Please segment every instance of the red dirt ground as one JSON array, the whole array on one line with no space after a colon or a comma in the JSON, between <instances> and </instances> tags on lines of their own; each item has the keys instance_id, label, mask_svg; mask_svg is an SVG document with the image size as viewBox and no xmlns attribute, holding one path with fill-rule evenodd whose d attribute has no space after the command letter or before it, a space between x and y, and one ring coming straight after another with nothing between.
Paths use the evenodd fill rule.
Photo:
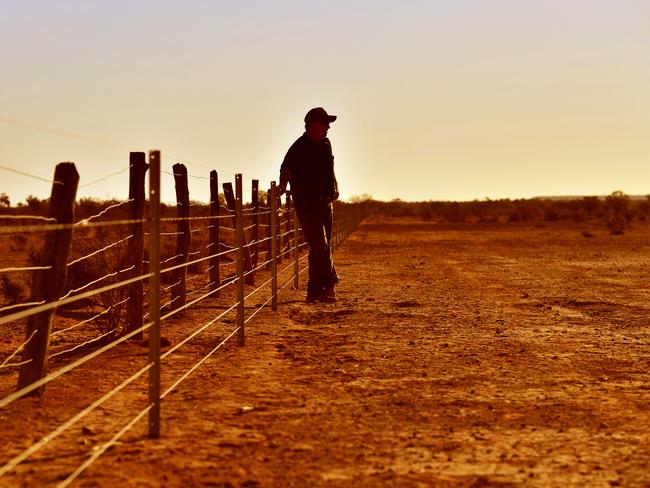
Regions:
<instances>
[{"instance_id":1,"label":"red dirt ground","mask_svg":"<svg viewBox=\"0 0 650 488\"><path fill-rule=\"evenodd\" d=\"M618 237L593 224L441 226L417 220L369 220L336 251L335 259L341 279L338 304L304 304L304 274L300 290L284 290L277 313L265 309L249 325L244 349L229 341L162 402L162 439L147 440L145 419L80 475L74 486L216 486L220 487L305 486L464 486L650 486L650 330L648 326L650 251L650 228L640 227ZM146 349L131 342L85 367L51 383L42 398L26 398L0 410L2 464L145 364ZM146 404L146 380L139 380L2 479L0 486L55 486ZM235 328L231 318L209 329L163 363L163 390ZM223 309L216 300L164 325L172 345ZM592 238L582 237L582 230L591 230Z\"/></svg>"}]
</instances>

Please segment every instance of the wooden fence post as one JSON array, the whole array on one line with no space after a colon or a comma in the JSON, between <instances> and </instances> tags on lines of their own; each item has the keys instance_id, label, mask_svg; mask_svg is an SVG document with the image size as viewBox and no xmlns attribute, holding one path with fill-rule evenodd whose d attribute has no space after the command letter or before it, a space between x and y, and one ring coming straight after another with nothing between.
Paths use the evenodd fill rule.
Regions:
<instances>
[{"instance_id":1,"label":"wooden fence post","mask_svg":"<svg viewBox=\"0 0 650 488\"><path fill-rule=\"evenodd\" d=\"M253 212L253 247L252 252L253 256L252 263L253 267L256 267L259 261L259 229L260 225L259 206L259 180L253 178L252 183L252 196L251 200Z\"/></svg>"},{"instance_id":2,"label":"wooden fence post","mask_svg":"<svg viewBox=\"0 0 650 488\"><path fill-rule=\"evenodd\" d=\"M210 173L210 211L209 240L210 250L209 255L217 255L210 258L209 262L211 290L214 290L220 286L220 252L220 218L219 220L220 210L218 178L217 171L213 170ZM214 297L218 297L221 292L215 292Z\"/></svg>"},{"instance_id":3,"label":"wooden fence post","mask_svg":"<svg viewBox=\"0 0 650 488\"><path fill-rule=\"evenodd\" d=\"M173 171L177 201L177 217L184 219L177 221L177 241L176 254L177 258L173 260L173 265L179 265L188 262L191 239L191 232L190 223L188 219L190 215L190 207L187 169L184 164L177 163L173 165ZM187 267L181 267L172 272L173 280L173 284L171 288L171 300L170 309L174 310L186 304L186 281Z\"/></svg>"},{"instance_id":4,"label":"wooden fence post","mask_svg":"<svg viewBox=\"0 0 650 488\"><path fill-rule=\"evenodd\" d=\"M154 150L149 153L150 170L149 179L149 215L150 221L149 256L150 264L149 271L152 275L149 279L149 317L151 321L149 332L149 359L152 365L149 371L149 402L152 407L149 412L148 425L150 438L160 438L160 270L161 266L160 257L160 151Z\"/></svg>"},{"instance_id":5,"label":"wooden fence post","mask_svg":"<svg viewBox=\"0 0 650 488\"><path fill-rule=\"evenodd\" d=\"M235 179L235 188L236 192L235 199L235 208L237 259L237 298L238 302L237 309L238 337L238 345L243 347L245 343L244 314L245 307L244 300L244 247L245 243L244 230L242 174L236 174Z\"/></svg>"},{"instance_id":6,"label":"wooden fence post","mask_svg":"<svg viewBox=\"0 0 650 488\"><path fill-rule=\"evenodd\" d=\"M277 193L277 186L274 195L275 195L276 215L276 258L278 263L282 263L282 212L282 205L281 196ZM272 185L275 183L273 181Z\"/></svg>"},{"instance_id":7,"label":"wooden fence post","mask_svg":"<svg viewBox=\"0 0 650 488\"><path fill-rule=\"evenodd\" d=\"M146 162L146 156L144 152L130 152L130 161L129 198L130 199L129 218L133 220L140 220L144 218L145 195L145 177L148 166ZM129 299L127 303L127 320L125 334L143 327L143 281L138 281L129 285ZM133 223L131 227L132 238L129 242L128 255L132 266L131 277L141 276L143 272L144 248L144 240L143 223ZM132 337L138 341L144 339L144 331Z\"/></svg>"},{"instance_id":8,"label":"wooden fence post","mask_svg":"<svg viewBox=\"0 0 650 488\"><path fill-rule=\"evenodd\" d=\"M236 228L236 200L231 182L223 183L224 196L228 207L234 214L234 223ZM247 244L246 235L243 236L244 256L244 265L245 271L249 271L253 269L250 251L250 249ZM255 284L254 279L254 273L250 273L246 275L245 280L246 284L253 285Z\"/></svg>"},{"instance_id":9,"label":"wooden fence post","mask_svg":"<svg viewBox=\"0 0 650 488\"><path fill-rule=\"evenodd\" d=\"M275 181L271 182L270 198L271 226L271 263L272 285L272 310L277 311L277 268L278 260L277 255L278 235L278 212L277 203L279 199L277 196L276 185Z\"/></svg>"},{"instance_id":10,"label":"wooden fence post","mask_svg":"<svg viewBox=\"0 0 650 488\"><path fill-rule=\"evenodd\" d=\"M50 267L48 269L35 271L33 276L31 302L53 302L60 298L65 285L68 255L73 231L71 226L65 229L50 231L46 234L44 246L38 265ZM44 377L47 373L51 319L55 309L53 309L29 316L26 329L26 339L31 338L24 347L22 361L30 361L21 366L17 385L20 389ZM74 163L64 162L56 166L49 204L49 217L55 218L58 224L72 224L74 219L74 205L79 179ZM44 389L44 385L32 391L29 395L40 395Z\"/></svg>"}]
</instances>

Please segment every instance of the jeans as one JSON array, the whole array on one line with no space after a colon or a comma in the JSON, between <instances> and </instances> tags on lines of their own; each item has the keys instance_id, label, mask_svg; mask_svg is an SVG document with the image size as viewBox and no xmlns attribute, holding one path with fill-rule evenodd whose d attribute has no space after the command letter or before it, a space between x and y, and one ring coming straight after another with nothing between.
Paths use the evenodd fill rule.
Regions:
<instances>
[{"instance_id":1,"label":"jeans","mask_svg":"<svg viewBox=\"0 0 650 488\"><path fill-rule=\"evenodd\" d=\"M309 248L309 276L307 288L308 294L317 295L322 293L324 289L334 286L339 279L333 264L330 244L332 231L332 204L296 205L296 212Z\"/></svg>"}]
</instances>

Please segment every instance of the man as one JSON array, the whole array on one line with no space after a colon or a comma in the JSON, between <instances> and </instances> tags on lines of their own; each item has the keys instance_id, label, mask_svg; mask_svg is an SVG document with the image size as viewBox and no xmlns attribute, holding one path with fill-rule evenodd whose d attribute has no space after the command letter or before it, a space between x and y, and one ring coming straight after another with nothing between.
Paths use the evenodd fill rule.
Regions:
<instances>
[{"instance_id":1,"label":"man","mask_svg":"<svg viewBox=\"0 0 650 488\"><path fill-rule=\"evenodd\" d=\"M330 245L332 229L332 202L338 199L338 187L334 171L334 159L327 133L331 123L338 117L328 114L321 106L308 111L304 119L306 132L291 145L281 166L279 189L280 194L285 193L287 183L290 183L291 191L297 215L309 248L309 276L306 301L310 303L318 302L336 302L336 296L334 288L339 279L333 264Z\"/></svg>"}]
</instances>

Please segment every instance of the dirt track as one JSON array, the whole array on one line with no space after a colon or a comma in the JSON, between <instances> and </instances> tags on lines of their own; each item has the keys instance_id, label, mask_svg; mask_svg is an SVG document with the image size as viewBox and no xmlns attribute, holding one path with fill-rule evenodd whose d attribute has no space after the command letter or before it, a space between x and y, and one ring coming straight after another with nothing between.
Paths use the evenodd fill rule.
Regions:
<instances>
[{"instance_id":1,"label":"dirt track","mask_svg":"<svg viewBox=\"0 0 650 488\"><path fill-rule=\"evenodd\" d=\"M76 483L80 486L525 486L650 486L650 330L648 326L650 251L650 230L641 227L622 236L610 236L604 229L590 228L595 238L581 237L585 224L464 226L443 227L416 221L369 222L349 237L335 255L341 280L338 304L307 305L303 302L304 288L282 292L278 313L262 312L248 328L246 348L229 345L215 354L163 402L162 439L146 440L144 421L90 467ZM84 422L53 459L26 464L0 482L29 487L55 483L79 464L79 455L110 435L112 416L142 408L144 384L140 383L135 391L109 410ZM55 410L63 398L52 387L42 400L26 399L21 408L0 414L12 443L21 438L30 421L24 414L44 402ZM127 345L90 384L98 390L118 382L115 370L134 371L139 346ZM224 328L185 350L165 372L167 384L224 337ZM183 318L194 327L215 312L205 307ZM7 447L0 449L4 462Z\"/></svg>"}]
</instances>

